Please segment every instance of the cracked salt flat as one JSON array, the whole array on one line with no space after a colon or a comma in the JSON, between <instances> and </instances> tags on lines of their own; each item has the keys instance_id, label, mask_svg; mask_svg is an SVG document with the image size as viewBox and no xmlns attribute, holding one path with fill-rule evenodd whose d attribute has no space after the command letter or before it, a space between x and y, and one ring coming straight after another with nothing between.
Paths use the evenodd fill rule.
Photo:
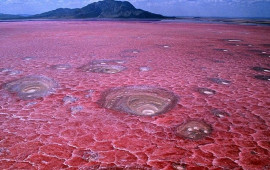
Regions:
<instances>
[{"instance_id":1,"label":"cracked salt flat","mask_svg":"<svg viewBox=\"0 0 270 170\"><path fill-rule=\"evenodd\" d=\"M7 36L0 39L2 44L6 44L5 49L0 48L0 55L1 59L0 68L10 68L22 71L20 75L10 75L0 74L0 83L3 84L28 75L43 75L56 81L59 85L55 91L49 95L27 100L22 100L2 87L0 93L0 132L0 169L63 169L67 168L80 169L180 169L262 169L267 168L269 160L269 130L268 97L269 89L268 72L259 72L249 69L256 66L267 67L268 57L260 57L263 52L267 52L267 47L259 44L269 44L269 38L265 36L265 32L269 32L269 28L260 26L256 27L219 24L188 24L174 23L164 38L164 30L168 29L168 24L120 22L89 22L75 21L63 22L26 22L0 23L1 28L17 28L15 29L4 29ZM98 103L102 93L107 89L130 86L145 85L164 88L172 92L180 98L177 104L170 110L163 114L152 116L133 115L100 107ZM92 61L108 59L117 60L124 57L126 63L114 63L118 65L124 65L127 69L116 74L99 74L80 72L76 68ZM152 114L155 108L160 108L160 101L168 102L152 96L155 105L145 105L136 99L141 98L136 96L129 98L129 105L136 110ZM204 129L197 125L187 131L186 135L191 135L192 139L177 135L176 129L188 121L195 120L212 126L212 131ZM47 67L59 63L68 63L74 68L56 71ZM228 42L219 40L224 39L234 39L234 36L244 41L231 43L236 43L241 46L227 46ZM218 92L213 95L199 94L197 88L202 87ZM71 96L79 99L65 105L63 100L65 96ZM173 48L164 48L155 44L173 44ZM151 70L141 73L139 68L146 65ZM221 78L230 81L230 85L219 84ZM210 44L215 46L206 46L204 40L211 40ZM21 59L30 56L36 56L27 61ZM251 32L248 37L238 32ZM64 36L53 41L58 33ZM27 44L23 44L17 39L24 39ZM91 35L91 39L85 39L85 34ZM208 80L212 78L220 78L215 82ZM137 27L135 33L128 29ZM205 32L209 28L215 32ZM251 52L251 48L260 50ZM190 58L198 58L191 62ZM259 79L253 78L258 74ZM222 52L225 48L229 52ZM197 136L202 138L195 140Z\"/></svg>"}]
</instances>

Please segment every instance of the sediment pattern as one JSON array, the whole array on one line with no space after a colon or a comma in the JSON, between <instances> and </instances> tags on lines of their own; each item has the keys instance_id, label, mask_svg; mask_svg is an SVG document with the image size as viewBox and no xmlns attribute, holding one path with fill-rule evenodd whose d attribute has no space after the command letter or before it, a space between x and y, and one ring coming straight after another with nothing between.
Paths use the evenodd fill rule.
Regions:
<instances>
[{"instance_id":1,"label":"sediment pattern","mask_svg":"<svg viewBox=\"0 0 270 170\"><path fill-rule=\"evenodd\" d=\"M50 66L51 69L60 70L67 70L73 68L68 64L56 64L58 65L54 65Z\"/></svg>"},{"instance_id":2,"label":"sediment pattern","mask_svg":"<svg viewBox=\"0 0 270 170\"><path fill-rule=\"evenodd\" d=\"M78 68L80 71L85 72L100 73L113 74L124 71L126 68L125 66L119 65L125 63L125 61L123 60L94 60L89 63L82 66Z\"/></svg>"},{"instance_id":3,"label":"sediment pattern","mask_svg":"<svg viewBox=\"0 0 270 170\"><path fill-rule=\"evenodd\" d=\"M53 80L47 77L43 76L28 76L26 77L25 77L6 83L3 85L5 89L12 93L15 93L19 98L24 100L31 99L39 98L44 97L52 93L55 87L57 87L57 83Z\"/></svg>"},{"instance_id":4,"label":"sediment pattern","mask_svg":"<svg viewBox=\"0 0 270 170\"><path fill-rule=\"evenodd\" d=\"M177 127L176 133L181 137L194 140L198 140L206 137L211 134L212 130L212 127L208 124L202 121L195 120L191 120Z\"/></svg>"},{"instance_id":5,"label":"sediment pattern","mask_svg":"<svg viewBox=\"0 0 270 170\"><path fill-rule=\"evenodd\" d=\"M152 116L164 113L172 109L176 105L178 98L171 92L165 89L152 87L148 86L128 86L130 87L114 88L109 90L103 93L102 97L99 102L102 107L106 108L120 111L132 114L143 116Z\"/></svg>"}]
</instances>

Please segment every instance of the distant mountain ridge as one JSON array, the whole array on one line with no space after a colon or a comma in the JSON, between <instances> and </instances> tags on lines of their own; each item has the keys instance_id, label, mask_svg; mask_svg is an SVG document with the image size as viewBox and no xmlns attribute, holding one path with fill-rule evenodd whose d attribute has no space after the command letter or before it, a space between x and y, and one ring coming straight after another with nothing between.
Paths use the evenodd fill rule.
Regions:
<instances>
[{"instance_id":1,"label":"distant mountain ridge","mask_svg":"<svg viewBox=\"0 0 270 170\"><path fill-rule=\"evenodd\" d=\"M23 17L19 15L5 14L0 13L0 19L15 19Z\"/></svg>"},{"instance_id":2,"label":"distant mountain ridge","mask_svg":"<svg viewBox=\"0 0 270 170\"><path fill-rule=\"evenodd\" d=\"M90 18L130 18L151 19L160 19L167 18L167 17L157 14L156 14L146 11L140 9L136 9L130 2L126 1L104 0L103 1L95 2L81 8L72 9L66 8L58 8L58 9L39 14L31 16L25 18L36 19L40 18L49 19L59 19L57 18L64 19L69 19Z\"/></svg>"}]
</instances>

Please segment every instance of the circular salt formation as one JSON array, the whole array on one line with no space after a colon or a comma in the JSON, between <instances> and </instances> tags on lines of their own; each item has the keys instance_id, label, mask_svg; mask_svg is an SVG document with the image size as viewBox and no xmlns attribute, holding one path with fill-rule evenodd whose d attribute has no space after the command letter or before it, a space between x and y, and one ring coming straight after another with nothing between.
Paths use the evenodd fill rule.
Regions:
<instances>
[{"instance_id":1,"label":"circular salt formation","mask_svg":"<svg viewBox=\"0 0 270 170\"><path fill-rule=\"evenodd\" d=\"M122 53L131 53L136 54L140 52L139 50L135 49L126 49L128 50L123 50Z\"/></svg>"},{"instance_id":2,"label":"circular salt formation","mask_svg":"<svg viewBox=\"0 0 270 170\"><path fill-rule=\"evenodd\" d=\"M173 169L176 170L186 170L187 165L182 163L173 163L172 166Z\"/></svg>"},{"instance_id":3,"label":"circular salt formation","mask_svg":"<svg viewBox=\"0 0 270 170\"><path fill-rule=\"evenodd\" d=\"M232 42L241 42L243 40L237 39L225 39L225 41Z\"/></svg>"},{"instance_id":4,"label":"circular salt formation","mask_svg":"<svg viewBox=\"0 0 270 170\"><path fill-rule=\"evenodd\" d=\"M126 62L123 60L107 60L103 59L105 60L95 60L91 61L91 63L89 64L96 65L101 65L110 64L108 65L112 64L114 65L117 64L123 64Z\"/></svg>"},{"instance_id":5,"label":"circular salt formation","mask_svg":"<svg viewBox=\"0 0 270 170\"><path fill-rule=\"evenodd\" d=\"M193 121L189 121L177 127L176 134L181 137L194 140L198 140L210 135L212 131L212 130L211 126L206 123L202 121L201 121L191 120Z\"/></svg>"},{"instance_id":6,"label":"circular salt formation","mask_svg":"<svg viewBox=\"0 0 270 170\"><path fill-rule=\"evenodd\" d=\"M259 44L265 47L270 47L270 44Z\"/></svg>"},{"instance_id":7,"label":"circular salt formation","mask_svg":"<svg viewBox=\"0 0 270 170\"><path fill-rule=\"evenodd\" d=\"M124 66L112 65L94 65L88 69L90 70L88 71L96 73L101 73L114 74L122 71L126 68Z\"/></svg>"},{"instance_id":8,"label":"circular salt formation","mask_svg":"<svg viewBox=\"0 0 270 170\"><path fill-rule=\"evenodd\" d=\"M36 57L24 57L23 60L28 61L29 61L35 58Z\"/></svg>"},{"instance_id":9,"label":"circular salt formation","mask_svg":"<svg viewBox=\"0 0 270 170\"><path fill-rule=\"evenodd\" d=\"M217 117L221 118L230 116L228 113L222 110L217 109L213 109L212 108L211 113Z\"/></svg>"},{"instance_id":10,"label":"circular salt formation","mask_svg":"<svg viewBox=\"0 0 270 170\"><path fill-rule=\"evenodd\" d=\"M202 94L209 95L213 95L217 92L213 90L212 89L204 88L198 88L198 92Z\"/></svg>"},{"instance_id":11,"label":"circular salt formation","mask_svg":"<svg viewBox=\"0 0 270 170\"><path fill-rule=\"evenodd\" d=\"M262 54L263 51L258 49L251 49L247 51L254 53Z\"/></svg>"},{"instance_id":12,"label":"circular salt formation","mask_svg":"<svg viewBox=\"0 0 270 170\"><path fill-rule=\"evenodd\" d=\"M113 74L120 72L126 69L126 67L118 65L104 65L100 64L96 65L93 65L89 64L91 65L85 65L79 68L81 71L86 72L100 73Z\"/></svg>"},{"instance_id":13,"label":"circular salt formation","mask_svg":"<svg viewBox=\"0 0 270 170\"><path fill-rule=\"evenodd\" d=\"M253 76L257 79L266 81L270 81L270 76L262 75L255 75L257 76Z\"/></svg>"},{"instance_id":14,"label":"circular salt formation","mask_svg":"<svg viewBox=\"0 0 270 170\"><path fill-rule=\"evenodd\" d=\"M269 68L257 67L253 67L252 69L259 72L270 72L270 69Z\"/></svg>"},{"instance_id":15,"label":"circular salt formation","mask_svg":"<svg viewBox=\"0 0 270 170\"><path fill-rule=\"evenodd\" d=\"M151 69L148 67L140 67L140 71L145 72L149 71Z\"/></svg>"},{"instance_id":16,"label":"circular salt formation","mask_svg":"<svg viewBox=\"0 0 270 170\"><path fill-rule=\"evenodd\" d=\"M214 83L226 85L230 84L231 82L227 80L218 78L210 78L210 81L214 82Z\"/></svg>"},{"instance_id":17,"label":"circular salt formation","mask_svg":"<svg viewBox=\"0 0 270 170\"><path fill-rule=\"evenodd\" d=\"M114 88L104 92L102 97L99 101L100 105L105 108L125 112L131 114L145 116L152 116L164 113L172 109L177 103L178 99L175 94L165 89L146 86L127 86L129 87Z\"/></svg>"},{"instance_id":18,"label":"circular salt formation","mask_svg":"<svg viewBox=\"0 0 270 170\"><path fill-rule=\"evenodd\" d=\"M0 74L3 73L3 74L11 76L20 74L23 72L21 71L8 68L1 68L0 70Z\"/></svg>"},{"instance_id":19,"label":"circular salt formation","mask_svg":"<svg viewBox=\"0 0 270 170\"><path fill-rule=\"evenodd\" d=\"M212 62L217 63L225 63L225 61L219 60L212 60Z\"/></svg>"},{"instance_id":20,"label":"circular salt formation","mask_svg":"<svg viewBox=\"0 0 270 170\"><path fill-rule=\"evenodd\" d=\"M213 50L226 52L229 50L225 49L215 49Z\"/></svg>"},{"instance_id":21,"label":"circular salt formation","mask_svg":"<svg viewBox=\"0 0 270 170\"><path fill-rule=\"evenodd\" d=\"M47 77L43 76L27 76L29 77L24 77L20 79L15 80L5 84L4 87L6 89L10 92L15 93L22 99L25 100L29 99L33 99L47 96L48 95L52 92L54 87L57 87L57 83L53 80Z\"/></svg>"},{"instance_id":22,"label":"circular salt formation","mask_svg":"<svg viewBox=\"0 0 270 170\"><path fill-rule=\"evenodd\" d=\"M55 65L52 65L50 68L58 70L66 70L71 68L72 67L68 64L59 64Z\"/></svg>"},{"instance_id":23,"label":"circular salt formation","mask_svg":"<svg viewBox=\"0 0 270 170\"><path fill-rule=\"evenodd\" d=\"M266 57L269 58L270 56L269 54L261 53L263 54L258 54L262 57Z\"/></svg>"}]
</instances>

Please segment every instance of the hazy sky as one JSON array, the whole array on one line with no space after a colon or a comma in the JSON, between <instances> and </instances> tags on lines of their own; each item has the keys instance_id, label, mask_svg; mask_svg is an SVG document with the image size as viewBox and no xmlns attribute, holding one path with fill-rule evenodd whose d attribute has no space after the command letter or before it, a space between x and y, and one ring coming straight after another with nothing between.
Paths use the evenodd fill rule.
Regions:
<instances>
[{"instance_id":1,"label":"hazy sky","mask_svg":"<svg viewBox=\"0 0 270 170\"><path fill-rule=\"evenodd\" d=\"M270 18L270 0L127 0L130 2L136 7L142 9L152 12L170 16L204 16L237 17L265 17ZM98 1L99 0L0 0L0 13L13 14L35 14L44 12L58 8L75 8L82 7L90 3Z\"/></svg>"}]
</instances>

